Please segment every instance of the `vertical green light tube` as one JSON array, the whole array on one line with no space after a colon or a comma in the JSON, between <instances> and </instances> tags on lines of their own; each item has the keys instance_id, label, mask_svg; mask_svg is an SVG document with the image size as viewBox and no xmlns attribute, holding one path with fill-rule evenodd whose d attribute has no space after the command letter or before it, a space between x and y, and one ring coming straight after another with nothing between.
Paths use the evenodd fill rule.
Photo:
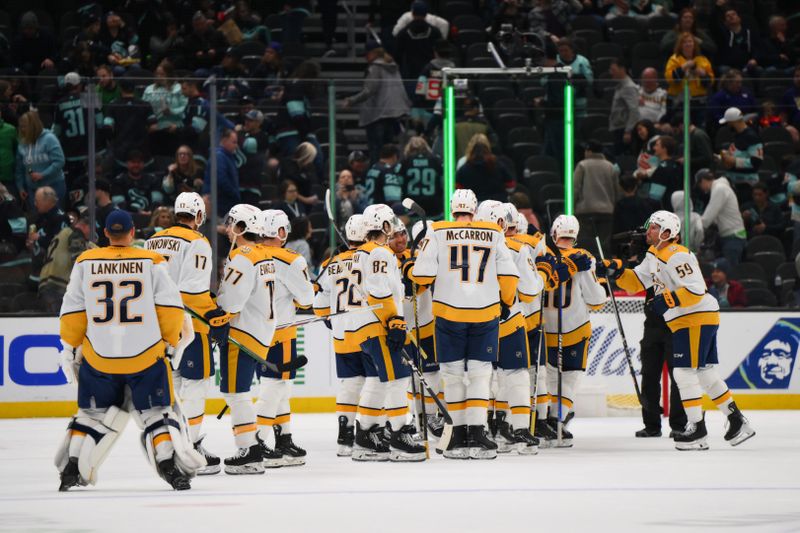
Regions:
<instances>
[{"instance_id":1,"label":"vertical green light tube","mask_svg":"<svg viewBox=\"0 0 800 533\"><path fill-rule=\"evenodd\" d=\"M454 89L452 85L449 85L444 88L444 176L444 208L443 212L446 220L452 220L452 216L450 212L450 201L452 193L455 189L456 156L455 137L455 102Z\"/></svg>"},{"instance_id":2,"label":"vertical green light tube","mask_svg":"<svg viewBox=\"0 0 800 533\"><path fill-rule=\"evenodd\" d=\"M564 187L565 195L564 199L565 211L567 215L573 215L573 186L572 173L574 166L574 92L572 84L568 81L564 88Z\"/></svg>"},{"instance_id":3,"label":"vertical green light tube","mask_svg":"<svg viewBox=\"0 0 800 533\"><path fill-rule=\"evenodd\" d=\"M690 135L690 96L688 80L684 79L683 88L683 98L684 102L683 113L683 118L684 166L684 219L683 223L684 227L681 232L683 236L681 240L687 248L691 248L690 235L691 213L690 204L691 188L690 167L691 158Z\"/></svg>"}]
</instances>

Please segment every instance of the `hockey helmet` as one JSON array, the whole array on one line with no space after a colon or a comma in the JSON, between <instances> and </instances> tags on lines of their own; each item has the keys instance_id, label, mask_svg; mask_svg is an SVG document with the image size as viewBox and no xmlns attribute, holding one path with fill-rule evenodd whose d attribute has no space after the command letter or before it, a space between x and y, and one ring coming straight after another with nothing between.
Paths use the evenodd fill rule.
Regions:
<instances>
[{"instance_id":1,"label":"hockey helmet","mask_svg":"<svg viewBox=\"0 0 800 533\"><path fill-rule=\"evenodd\" d=\"M452 194L450 202L450 210L452 214L462 213L475 214L478 204L477 198L472 190L468 189L457 189Z\"/></svg>"},{"instance_id":2,"label":"hockey helmet","mask_svg":"<svg viewBox=\"0 0 800 533\"><path fill-rule=\"evenodd\" d=\"M419 235L423 228L423 224L427 224L427 231L430 232L432 227L433 223L432 221L426 221L418 220L412 227L411 232L411 236L412 240L417 239Z\"/></svg>"},{"instance_id":3,"label":"hockey helmet","mask_svg":"<svg viewBox=\"0 0 800 533\"><path fill-rule=\"evenodd\" d=\"M176 215L182 213L191 215L197 220L198 213L202 214L198 223L198 226L202 225L206 219L205 203L200 195L195 192L182 192L177 197L174 204L174 212Z\"/></svg>"},{"instance_id":4,"label":"hockey helmet","mask_svg":"<svg viewBox=\"0 0 800 533\"><path fill-rule=\"evenodd\" d=\"M346 238L351 242L364 242L366 239L366 235L367 231L364 222L364 218L362 214L353 214L347 221L345 225L345 230Z\"/></svg>"},{"instance_id":5,"label":"hockey helmet","mask_svg":"<svg viewBox=\"0 0 800 533\"><path fill-rule=\"evenodd\" d=\"M376 231L380 231L388 236L392 235L397 225L396 216L392 208L385 204L374 204L367 207L363 214L364 225L367 232Z\"/></svg>"},{"instance_id":6,"label":"hockey helmet","mask_svg":"<svg viewBox=\"0 0 800 533\"><path fill-rule=\"evenodd\" d=\"M262 223L264 227L264 232L263 236L269 238L280 238L282 242L285 242L291 230L291 224L286 213L280 210L269 209L262 212ZM281 238L280 231L282 227L284 230L284 234Z\"/></svg>"},{"instance_id":7,"label":"hockey helmet","mask_svg":"<svg viewBox=\"0 0 800 533\"><path fill-rule=\"evenodd\" d=\"M476 220L490 222L497 224L504 232L509 226L510 221L508 211L503 203L495 200L484 200L478 207L475 216Z\"/></svg>"},{"instance_id":8,"label":"hockey helmet","mask_svg":"<svg viewBox=\"0 0 800 533\"><path fill-rule=\"evenodd\" d=\"M553 223L551 229L551 236L554 241L557 242L562 238L568 238L573 240L573 243L578 241L577 240L580 227L578 220L575 216L562 214L557 217Z\"/></svg>"},{"instance_id":9,"label":"hockey helmet","mask_svg":"<svg viewBox=\"0 0 800 533\"><path fill-rule=\"evenodd\" d=\"M528 232L529 223L524 215L518 212L517 215L517 232L521 234L527 234Z\"/></svg>"},{"instance_id":10,"label":"hockey helmet","mask_svg":"<svg viewBox=\"0 0 800 533\"><path fill-rule=\"evenodd\" d=\"M515 205L511 203L504 203L503 205L506 210L508 214L509 222L508 227L518 228L518 224L519 214L517 209Z\"/></svg>"},{"instance_id":11,"label":"hockey helmet","mask_svg":"<svg viewBox=\"0 0 800 533\"><path fill-rule=\"evenodd\" d=\"M257 235L262 235L265 233L263 224L261 211L257 208L248 204L237 204L231 208L225 220L225 225L229 227L235 235L240 235L244 233L253 233ZM244 226L243 232L239 227L240 224Z\"/></svg>"},{"instance_id":12,"label":"hockey helmet","mask_svg":"<svg viewBox=\"0 0 800 533\"><path fill-rule=\"evenodd\" d=\"M681 226L680 218L674 213L664 210L660 210L653 213L648 220L645 227L648 228L653 224L657 225L661 228L661 233L668 231L670 234L668 240L677 238L680 232ZM661 236L659 233L659 241Z\"/></svg>"}]
</instances>

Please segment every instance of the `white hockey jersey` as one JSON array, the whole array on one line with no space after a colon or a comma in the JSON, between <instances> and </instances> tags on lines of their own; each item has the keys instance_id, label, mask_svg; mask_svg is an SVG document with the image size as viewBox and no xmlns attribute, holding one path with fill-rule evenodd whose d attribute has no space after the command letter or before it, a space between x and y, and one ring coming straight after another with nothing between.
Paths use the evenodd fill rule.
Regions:
<instances>
[{"instance_id":1,"label":"white hockey jersey","mask_svg":"<svg viewBox=\"0 0 800 533\"><path fill-rule=\"evenodd\" d=\"M145 247L162 255L167 262L167 269L171 278L178 285L184 305L203 316L209 311L217 307L210 294L210 283L211 271L214 266L211 247L207 239L200 233L182 225L177 225L158 232L145 242ZM200 333L208 333L209 328L205 323L193 318L194 331Z\"/></svg>"},{"instance_id":2,"label":"white hockey jersey","mask_svg":"<svg viewBox=\"0 0 800 533\"><path fill-rule=\"evenodd\" d=\"M272 341L277 320L274 299L276 288L276 268L269 249L260 245L238 247L228 257L219 289L217 304L227 312L236 315L231 320L230 336L261 358L265 358Z\"/></svg>"},{"instance_id":3,"label":"white hockey jersey","mask_svg":"<svg viewBox=\"0 0 800 533\"><path fill-rule=\"evenodd\" d=\"M177 345L183 321L183 306L178 288L169 276L164 258L155 252L132 247L111 246L84 251L77 259L73 267L60 312L60 336L70 346L83 346L83 358L95 369L108 374L127 374L139 372L151 366L165 355L165 342L173 346Z\"/></svg>"},{"instance_id":4,"label":"white hockey jersey","mask_svg":"<svg viewBox=\"0 0 800 533\"><path fill-rule=\"evenodd\" d=\"M572 248L560 250L561 255L568 257L577 253L581 253L591 258L591 268L587 271L576 272L567 282L561 285L562 297L562 346L572 346L591 337L591 326L589 314L589 308L600 308L607 300L606 291L597 279L595 271L595 260L587 250ZM547 346L557 346L558 317L557 296L560 289L556 288L545 292L543 300L544 326L547 337Z\"/></svg>"},{"instance_id":5,"label":"white hockey jersey","mask_svg":"<svg viewBox=\"0 0 800 533\"><path fill-rule=\"evenodd\" d=\"M500 300L510 307L514 302L520 276L499 226L489 222L452 222L440 221L433 224L419 245L420 252L413 269L412 276L419 285L429 285L435 283L433 298L433 315L457 322L486 322L500 317Z\"/></svg>"},{"instance_id":6,"label":"white hockey jersey","mask_svg":"<svg viewBox=\"0 0 800 533\"><path fill-rule=\"evenodd\" d=\"M276 271L276 281L274 299L274 306L276 310L277 328L273 338L272 345L296 338L297 334L297 327L281 328L281 326L294 321L296 317L296 308L308 309L313 304L314 296L313 286L309 280L306 260L298 253L290 249L275 247L266 247L272 256Z\"/></svg>"},{"instance_id":7,"label":"white hockey jersey","mask_svg":"<svg viewBox=\"0 0 800 533\"><path fill-rule=\"evenodd\" d=\"M540 276L542 280L542 288L539 293L535 295L531 302L521 302L522 311L525 317L527 331L531 331L539 327L541 320L541 313L542 299L544 292L544 278ZM536 258L545 255L547 250L545 244L544 236L538 232L536 235L522 234L513 235L513 239L529 245L531 249L530 253L534 269L536 268L535 262Z\"/></svg>"},{"instance_id":8,"label":"white hockey jersey","mask_svg":"<svg viewBox=\"0 0 800 533\"><path fill-rule=\"evenodd\" d=\"M709 294L696 256L685 247L679 244L670 244L659 250L652 246L648 250L642 263L632 269L626 269L616 282L619 287L630 293L635 293L653 286L656 296L666 290L674 292L679 304L665 312L664 319L672 331L692 326L719 324L719 306L717 300Z\"/></svg>"},{"instance_id":9,"label":"white hockey jersey","mask_svg":"<svg viewBox=\"0 0 800 533\"><path fill-rule=\"evenodd\" d=\"M536 297L541 294L544 287L544 281L536 268L533 255L534 249L522 242L512 237L505 239L513 260L520 274L516 298L510 309L509 317L500 323L499 336L504 338L520 328L526 328L526 322L525 305L533 303Z\"/></svg>"},{"instance_id":10,"label":"white hockey jersey","mask_svg":"<svg viewBox=\"0 0 800 533\"><path fill-rule=\"evenodd\" d=\"M315 294L314 305L314 313L320 316L327 316L331 314L345 312L351 307L360 307L360 296L351 281L354 250L347 250L335 256L328 262L323 264L323 271L318 279L319 291ZM353 335L347 335L345 331L347 324L347 316L331 318L331 326L335 352L343 354L361 352L360 346L353 342Z\"/></svg>"},{"instance_id":11,"label":"white hockey jersey","mask_svg":"<svg viewBox=\"0 0 800 533\"><path fill-rule=\"evenodd\" d=\"M396 257L389 247L372 241L365 244L356 249L353 255L350 282L358 287L354 291L357 301L348 303L348 308L381 304L382 308L369 312L361 312L350 315L347 320L346 333L353 335L352 342L359 345L368 339L386 334L386 325L389 318L396 316L403 317L403 307L404 289Z\"/></svg>"}]
</instances>

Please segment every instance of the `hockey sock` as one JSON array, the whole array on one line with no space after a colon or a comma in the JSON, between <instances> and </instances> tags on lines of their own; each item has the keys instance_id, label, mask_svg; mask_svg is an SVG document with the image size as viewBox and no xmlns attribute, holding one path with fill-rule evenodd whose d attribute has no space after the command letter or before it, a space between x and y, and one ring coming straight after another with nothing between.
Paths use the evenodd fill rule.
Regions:
<instances>
[{"instance_id":1,"label":"hockey sock","mask_svg":"<svg viewBox=\"0 0 800 533\"><path fill-rule=\"evenodd\" d=\"M424 372L424 376L426 381L434 393L441 399L443 398L440 383L441 377L439 371L434 371L430 372ZM427 414L434 414L438 411L434 400L426 389L425 394L425 405Z\"/></svg>"},{"instance_id":2,"label":"hockey sock","mask_svg":"<svg viewBox=\"0 0 800 533\"><path fill-rule=\"evenodd\" d=\"M440 369L443 382L444 395L446 404L452 418L454 426L466 425L465 411L466 389L464 382L464 361L456 361L454 362L440 364Z\"/></svg>"},{"instance_id":3,"label":"hockey sock","mask_svg":"<svg viewBox=\"0 0 800 533\"><path fill-rule=\"evenodd\" d=\"M485 425L487 418L488 400L490 391L492 372L492 364L487 361L481 361L469 360L466 375L467 379L466 390L466 398L465 421L467 425Z\"/></svg>"},{"instance_id":4,"label":"hockey sock","mask_svg":"<svg viewBox=\"0 0 800 533\"><path fill-rule=\"evenodd\" d=\"M291 434L291 413L290 400L292 385L292 381L288 380L283 380L284 386L282 390L282 395L278 404L277 415L274 424L281 426L281 434Z\"/></svg>"},{"instance_id":5,"label":"hockey sock","mask_svg":"<svg viewBox=\"0 0 800 533\"><path fill-rule=\"evenodd\" d=\"M697 370L697 374L700 379L700 384L719 410L723 412L727 417L731 412L730 406L733 402L733 395L728 387L725 383L719 376L717 369L712 366L706 366Z\"/></svg>"},{"instance_id":6,"label":"hockey sock","mask_svg":"<svg viewBox=\"0 0 800 533\"><path fill-rule=\"evenodd\" d=\"M383 410L383 404L386 394L386 388L385 384L381 383L377 377L367 377L362 387L357 410L356 418L363 429L368 429L376 424L381 424L384 413Z\"/></svg>"},{"instance_id":7,"label":"hockey sock","mask_svg":"<svg viewBox=\"0 0 800 533\"><path fill-rule=\"evenodd\" d=\"M510 413L509 421L514 429L528 428L530 425L530 379L527 369L516 369L512 370L500 370L502 377L504 396L508 402Z\"/></svg>"},{"instance_id":8,"label":"hockey sock","mask_svg":"<svg viewBox=\"0 0 800 533\"><path fill-rule=\"evenodd\" d=\"M160 462L172 458L174 451L172 440L167 426L161 426L152 431L152 440L156 462ZM168 409L164 408L153 408L142 411L140 416L146 428L164 419L164 412Z\"/></svg>"},{"instance_id":9,"label":"hockey sock","mask_svg":"<svg viewBox=\"0 0 800 533\"><path fill-rule=\"evenodd\" d=\"M340 379L336 399L336 409L337 421L340 415L347 417L347 426L353 426L355 420L360 394L365 379L362 375L357 377L345 378Z\"/></svg>"},{"instance_id":10,"label":"hockey sock","mask_svg":"<svg viewBox=\"0 0 800 533\"><path fill-rule=\"evenodd\" d=\"M386 415L393 431L397 431L405 425L409 410L406 395L406 391L410 382L410 378L401 378L386 383L386 396L384 402Z\"/></svg>"},{"instance_id":11,"label":"hockey sock","mask_svg":"<svg viewBox=\"0 0 800 533\"><path fill-rule=\"evenodd\" d=\"M696 423L702 421L702 402L703 390L700 381L698 370L693 368L675 368L673 371L674 379L678 386L683 406L689 422Z\"/></svg>"},{"instance_id":12,"label":"hockey sock","mask_svg":"<svg viewBox=\"0 0 800 533\"><path fill-rule=\"evenodd\" d=\"M506 372L508 372L501 369L495 369L493 373L490 390L490 397L488 405L490 411L494 411L494 413L503 412L505 415L505 420L510 423L510 413L507 385L508 376Z\"/></svg>"},{"instance_id":13,"label":"hockey sock","mask_svg":"<svg viewBox=\"0 0 800 533\"><path fill-rule=\"evenodd\" d=\"M188 430L192 443L197 442L200 438L205 409L205 401L210 383L210 379L198 380L191 380L182 378L179 394L181 398L181 409L188 422Z\"/></svg>"},{"instance_id":14,"label":"hockey sock","mask_svg":"<svg viewBox=\"0 0 800 533\"><path fill-rule=\"evenodd\" d=\"M580 371L562 371L562 378L561 412L561 419L563 422L573 405L573 400L578 378L582 372ZM550 393L549 412L550 416L558 419L559 413L558 382L558 373L555 367L548 365L546 378L547 384L547 389Z\"/></svg>"},{"instance_id":15,"label":"hockey sock","mask_svg":"<svg viewBox=\"0 0 800 533\"><path fill-rule=\"evenodd\" d=\"M255 411L257 416L258 434L260 439L267 442L267 437L274 435L272 427L276 422L278 412L279 404L283 395L283 390L285 386L285 382L279 379L262 377L260 383L258 398L255 405Z\"/></svg>"},{"instance_id":16,"label":"hockey sock","mask_svg":"<svg viewBox=\"0 0 800 533\"><path fill-rule=\"evenodd\" d=\"M537 419L543 420L546 419L550 398L548 393L546 365L540 365L538 372L538 374L535 368L530 368L531 384L531 394L533 394L534 389L536 390L537 398L535 399ZM531 397L531 405L533 405L533 397ZM538 381L538 385L534 384Z\"/></svg>"},{"instance_id":17,"label":"hockey sock","mask_svg":"<svg viewBox=\"0 0 800 533\"><path fill-rule=\"evenodd\" d=\"M242 448L250 447L256 444L256 428L255 414L249 393L224 393L223 396L229 406L231 414L231 422L234 435L234 440L237 447Z\"/></svg>"}]
</instances>

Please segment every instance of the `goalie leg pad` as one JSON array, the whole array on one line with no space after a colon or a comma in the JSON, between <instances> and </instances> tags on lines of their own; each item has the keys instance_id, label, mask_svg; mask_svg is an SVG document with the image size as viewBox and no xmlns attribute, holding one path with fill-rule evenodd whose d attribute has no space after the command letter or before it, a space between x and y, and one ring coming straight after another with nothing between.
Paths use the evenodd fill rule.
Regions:
<instances>
[{"instance_id":1,"label":"goalie leg pad","mask_svg":"<svg viewBox=\"0 0 800 533\"><path fill-rule=\"evenodd\" d=\"M80 409L75 417L70 421L65 438L57 453L56 460L56 466L60 473L64 469L70 457L77 457L80 476L84 484L89 483L93 485L97 482L99 469L119 436L124 429L130 417L129 413L115 406L104 409Z\"/></svg>"},{"instance_id":2,"label":"goalie leg pad","mask_svg":"<svg viewBox=\"0 0 800 533\"><path fill-rule=\"evenodd\" d=\"M195 476L198 470L206 466L206 458L195 449L189 437L187 426L180 416L171 408L153 408L142 412L140 415L145 426L141 436L141 443L145 454L152 466L158 471L157 463L174 457L176 466L185 474L191 477Z\"/></svg>"}]
</instances>

